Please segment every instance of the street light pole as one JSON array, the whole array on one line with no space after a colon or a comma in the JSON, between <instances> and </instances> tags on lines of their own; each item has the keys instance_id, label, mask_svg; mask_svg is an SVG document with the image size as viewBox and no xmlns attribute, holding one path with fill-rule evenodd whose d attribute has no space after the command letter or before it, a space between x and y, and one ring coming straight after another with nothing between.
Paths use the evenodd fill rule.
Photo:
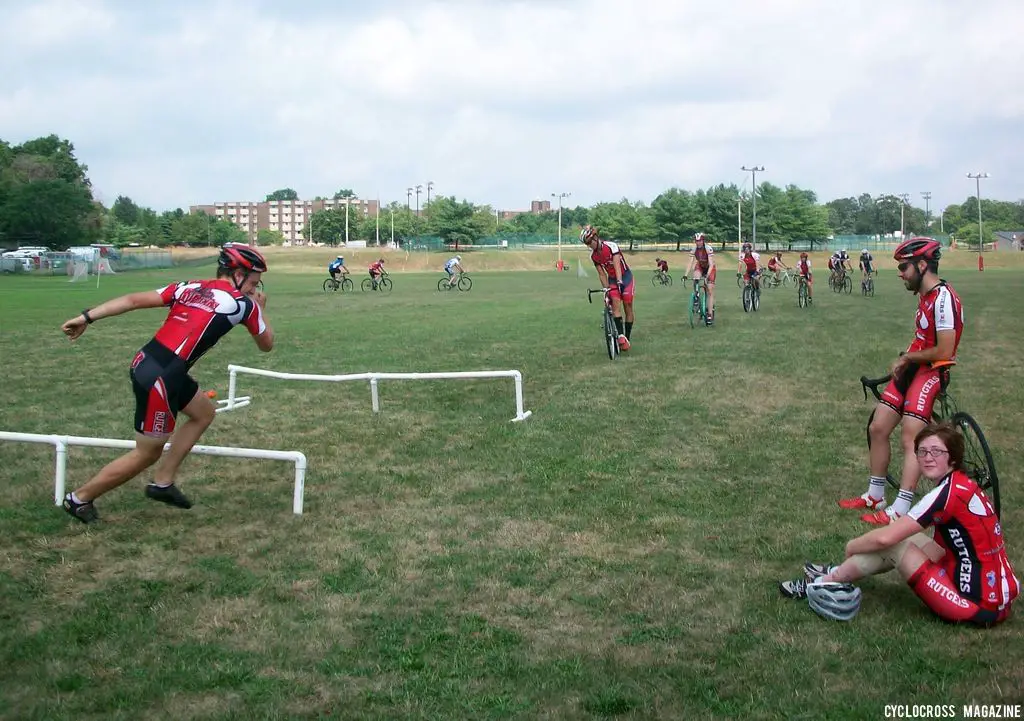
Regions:
<instances>
[{"instance_id":1,"label":"street light pole","mask_svg":"<svg viewBox=\"0 0 1024 721\"><path fill-rule=\"evenodd\" d=\"M983 240L982 223L983 223L981 206L980 191L980 179L990 177L986 171L982 173L967 173L967 177L976 180L976 193L978 209L979 237L979 253L982 253L984 244Z\"/></svg>"},{"instance_id":2,"label":"street light pole","mask_svg":"<svg viewBox=\"0 0 1024 721\"><path fill-rule=\"evenodd\" d=\"M414 188L411 187L407 188L407 211L411 210L410 209L412 192Z\"/></svg>"},{"instance_id":3,"label":"street light pole","mask_svg":"<svg viewBox=\"0 0 1024 721\"><path fill-rule=\"evenodd\" d=\"M752 232L752 246L755 250L757 241L756 230L757 227L756 222L756 198L757 194L756 179L756 174L765 170L764 166L756 166L750 167L742 166L741 170L752 173L752 195L753 209Z\"/></svg>"},{"instance_id":4,"label":"street light pole","mask_svg":"<svg viewBox=\"0 0 1024 721\"><path fill-rule=\"evenodd\" d=\"M562 232L562 199L570 196L571 192L563 192L559 193L551 193L551 197L556 197L558 200L558 229L557 227L558 258L559 264L561 264L562 258L561 238Z\"/></svg>"},{"instance_id":5,"label":"street light pole","mask_svg":"<svg viewBox=\"0 0 1024 721\"><path fill-rule=\"evenodd\" d=\"M416 202L416 216L418 219L420 214L419 207L419 197L422 191L422 185L415 186Z\"/></svg>"},{"instance_id":6,"label":"street light pole","mask_svg":"<svg viewBox=\"0 0 1024 721\"><path fill-rule=\"evenodd\" d=\"M930 200L933 194L929 191L922 191L921 194L924 199L926 203L926 225L927 231L930 235Z\"/></svg>"},{"instance_id":7,"label":"street light pole","mask_svg":"<svg viewBox=\"0 0 1024 721\"><path fill-rule=\"evenodd\" d=\"M433 181L428 181L426 185L427 198L426 201L426 206L429 206L430 203L431 191L434 185Z\"/></svg>"},{"instance_id":8,"label":"street light pole","mask_svg":"<svg viewBox=\"0 0 1024 721\"><path fill-rule=\"evenodd\" d=\"M738 214L738 224L737 228L738 232L738 245L742 243L742 196L737 198Z\"/></svg>"},{"instance_id":9,"label":"street light pole","mask_svg":"<svg viewBox=\"0 0 1024 721\"><path fill-rule=\"evenodd\" d=\"M909 193L903 193L896 196L901 202L901 222L900 237L901 243L905 235L905 207L909 199Z\"/></svg>"}]
</instances>

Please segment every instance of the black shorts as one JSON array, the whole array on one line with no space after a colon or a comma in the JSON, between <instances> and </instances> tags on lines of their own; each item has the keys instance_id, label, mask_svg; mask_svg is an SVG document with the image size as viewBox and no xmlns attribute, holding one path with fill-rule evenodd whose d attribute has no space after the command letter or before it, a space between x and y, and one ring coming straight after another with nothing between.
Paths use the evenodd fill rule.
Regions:
<instances>
[{"instance_id":1,"label":"black shorts","mask_svg":"<svg viewBox=\"0 0 1024 721\"><path fill-rule=\"evenodd\" d=\"M150 342L137 353L130 369L130 375L136 399L135 419L134 423L136 432L149 436L164 436L173 432L178 413L193 400L199 389L197 382L188 374L188 368L184 361L155 340Z\"/></svg>"}]
</instances>

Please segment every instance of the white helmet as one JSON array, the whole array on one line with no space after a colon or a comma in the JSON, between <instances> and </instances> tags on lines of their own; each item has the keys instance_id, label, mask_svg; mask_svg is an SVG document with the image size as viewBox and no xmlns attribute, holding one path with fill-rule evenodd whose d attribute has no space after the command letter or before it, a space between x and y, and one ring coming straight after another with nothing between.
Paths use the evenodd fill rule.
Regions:
<instances>
[{"instance_id":1,"label":"white helmet","mask_svg":"<svg viewBox=\"0 0 1024 721\"><path fill-rule=\"evenodd\" d=\"M343 260L343 256L339 255L335 257L337 258L335 259L339 260Z\"/></svg>"},{"instance_id":2,"label":"white helmet","mask_svg":"<svg viewBox=\"0 0 1024 721\"><path fill-rule=\"evenodd\" d=\"M455 259L457 262L461 262L461 256L456 254Z\"/></svg>"},{"instance_id":3,"label":"white helmet","mask_svg":"<svg viewBox=\"0 0 1024 721\"><path fill-rule=\"evenodd\" d=\"M806 590L809 606L819 615L827 619L842 621L852 620L858 613L861 603L862 593L860 589L848 583L825 582L807 583Z\"/></svg>"},{"instance_id":4,"label":"white helmet","mask_svg":"<svg viewBox=\"0 0 1024 721\"><path fill-rule=\"evenodd\" d=\"M862 254L865 255L869 254L869 251L865 248L866 249L862 249Z\"/></svg>"}]
</instances>

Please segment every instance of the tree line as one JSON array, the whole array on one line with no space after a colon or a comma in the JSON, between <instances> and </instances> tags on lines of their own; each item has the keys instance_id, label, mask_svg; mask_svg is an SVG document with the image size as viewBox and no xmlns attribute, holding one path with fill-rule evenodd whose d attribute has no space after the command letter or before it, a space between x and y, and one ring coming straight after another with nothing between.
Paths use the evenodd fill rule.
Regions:
<instances>
[{"instance_id":1,"label":"tree line","mask_svg":"<svg viewBox=\"0 0 1024 721\"><path fill-rule=\"evenodd\" d=\"M38 245L59 248L102 241L118 245L168 246L179 245L219 246L228 241L246 242L246 233L227 220L200 213L190 214L180 208L159 212L136 204L128 195L119 195L109 208L94 199L87 166L76 158L72 142L52 134L14 146L0 138L0 247ZM791 184L783 188L764 181L756 187L757 238L759 242L820 241L832 235L887 235L903 229L908 234L936 234L941 230L968 243L978 243L977 202L972 195L935 213L912 204L909 197L867 194L820 203L814 192ZM705 189L668 188L648 203L626 199L561 209L561 230L563 237L586 224L597 225L605 237L632 245L635 241L654 240L682 243L702 231L714 242L735 242L738 234L747 239L753 236L754 196L733 184L721 184ZM349 239L376 240L403 240L436 235L450 243L471 244L485 237L557 236L559 229L559 212L520 213L506 219L495 208L439 194L417 214L398 201L381 207L379 218L343 206L314 212L303 231L306 239L333 244L345 240L346 213ZM1024 203L982 199L982 217L989 241L995 231L1024 229ZM266 200L299 200L296 190L287 187L267 194ZM275 244L285 240L279 232L259 230L258 243ZM329 197L336 199L358 197L351 188L341 188Z\"/></svg>"}]
</instances>

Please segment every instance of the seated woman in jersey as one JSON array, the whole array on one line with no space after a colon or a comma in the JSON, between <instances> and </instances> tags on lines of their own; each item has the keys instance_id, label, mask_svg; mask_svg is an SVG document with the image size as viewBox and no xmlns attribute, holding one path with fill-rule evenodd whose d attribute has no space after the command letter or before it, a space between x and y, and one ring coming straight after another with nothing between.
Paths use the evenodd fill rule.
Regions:
<instances>
[{"instance_id":1,"label":"seated woman in jersey","mask_svg":"<svg viewBox=\"0 0 1024 721\"><path fill-rule=\"evenodd\" d=\"M915 450L922 474L937 486L919 501L907 515L846 543L846 559L839 567L811 563L805 564L805 578L780 583L780 591L789 598L807 598L812 608L822 616L839 620L850 620L860 607L860 590L850 584L862 577L897 569L909 586L934 613L947 622L964 622L990 628L1009 617L1012 603L1021 588L1007 556L1001 525L991 503L980 487L963 472L964 438L951 423L929 424L915 437ZM933 538L923 532L929 527L935 528Z\"/></svg>"}]
</instances>

